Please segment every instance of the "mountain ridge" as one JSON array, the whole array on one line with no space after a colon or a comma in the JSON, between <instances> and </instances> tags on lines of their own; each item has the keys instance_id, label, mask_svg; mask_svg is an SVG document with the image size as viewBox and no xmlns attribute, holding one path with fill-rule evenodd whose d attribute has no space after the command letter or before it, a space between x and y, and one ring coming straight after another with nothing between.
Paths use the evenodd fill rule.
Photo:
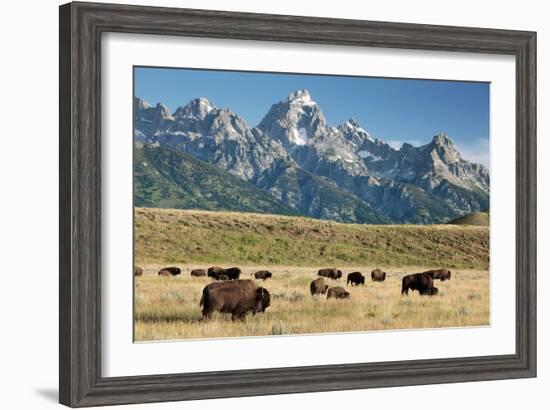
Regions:
<instances>
[{"instance_id":1,"label":"mountain ridge","mask_svg":"<svg viewBox=\"0 0 550 410\"><path fill-rule=\"evenodd\" d=\"M335 127L329 126L320 108L307 90L296 90L285 99L272 105L256 127L250 127L242 117L226 108L218 108L205 97L199 97L172 112L162 103L153 106L140 98L134 98L134 136L137 143L155 145L190 154L203 161L208 162L262 189L305 215L315 217L334 214L334 209L322 209L323 203L311 208L311 203L319 202L328 188L324 181L332 182L346 200L367 207L374 212L375 218L397 223L440 223L489 207L490 173L484 166L464 160L450 137L442 133L436 134L429 143L416 147L405 143L398 150L378 138L373 138L353 117ZM293 175L291 184L281 184L281 174ZM308 204L301 203L297 198L308 198Z\"/></svg>"}]
</instances>

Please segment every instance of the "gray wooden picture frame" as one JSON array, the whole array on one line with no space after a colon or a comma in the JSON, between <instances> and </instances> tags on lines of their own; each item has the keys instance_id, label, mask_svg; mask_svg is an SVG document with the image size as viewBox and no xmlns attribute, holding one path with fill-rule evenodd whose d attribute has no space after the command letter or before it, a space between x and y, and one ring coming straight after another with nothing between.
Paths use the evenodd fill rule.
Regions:
<instances>
[{"instance_id":1,"label":"gray wooden picture frame","mask_svg":"<svg viewBox=\"0 0 550 410\"><path fill-rule=\"evenodd\" d=\"M535 377L536 373L536 33L532 32L273 15L88 3L70 3L60 7L60 236L59 311L60 369L59 383L61 403L73 407L291 393ZM101 148L101 35L109 32L187 36L428 50L505 54L515 56L516 64L516 253L516 354L475 357L265 369L153 375L107 378L101 376Z\"/></svg>"}]
</instances>

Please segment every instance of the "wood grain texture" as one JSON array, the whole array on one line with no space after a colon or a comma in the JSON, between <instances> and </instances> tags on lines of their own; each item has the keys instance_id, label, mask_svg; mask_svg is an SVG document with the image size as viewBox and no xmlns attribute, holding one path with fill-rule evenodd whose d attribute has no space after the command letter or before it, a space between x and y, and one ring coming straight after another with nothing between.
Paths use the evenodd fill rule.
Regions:
<instances>
[{"instance_id":1,"label":"wood grain texture","mask_svg":"<svg viewBox=\"0 0 550 410\"><path fill-rule=\"evenodd\" d=\"M60 402L71 407L291 393L532 377L536 374L536 33L530 32L319 18L87 3L70 3L60 7L60 329ZM516 222L517 238L516 295L516 354L498 356L249 370L110 378L101 377L100 269L101 265L101 118L100 37L104 32L117 32L358 46L505 54L515 55L517 67L517 209Z\"/></svg>"}]
</instances>

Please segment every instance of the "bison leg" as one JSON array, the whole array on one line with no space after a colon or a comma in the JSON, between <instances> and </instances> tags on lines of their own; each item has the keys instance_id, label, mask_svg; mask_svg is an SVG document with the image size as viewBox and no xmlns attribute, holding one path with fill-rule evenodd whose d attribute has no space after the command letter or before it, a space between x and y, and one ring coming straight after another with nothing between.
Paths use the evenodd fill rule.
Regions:
<instances>
[{"instance_id":1,"label":"bison leg","mask_svg":"<svg viewBox=\"0 0 550 410\"><path fill-rule=\"evenodd\" d=\"M232 321L238 320L243 321L245 320L246 312L233 312L231 317Z\"/></svg>"},{"instance_id":2,"label":"bison leg","mask_svg":"<svg viewBox=\"0 0 550 410\"><path fill-rule=\"evenodd\" d=\"M210 309L204 308L202 311L203 320L204 319L210 319L212 315L212 311Z\"/></svg>"}]
</instances>

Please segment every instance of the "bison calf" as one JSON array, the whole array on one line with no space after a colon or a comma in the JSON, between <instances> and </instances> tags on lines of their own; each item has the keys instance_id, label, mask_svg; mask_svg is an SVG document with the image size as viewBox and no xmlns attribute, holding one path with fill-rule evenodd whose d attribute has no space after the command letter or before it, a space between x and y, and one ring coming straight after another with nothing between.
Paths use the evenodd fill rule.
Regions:
<instances>
[{"instance_id":1,"label":"bison calf","mask_svg":"<svg viewBox=\"0 0 550 410\"><path fill-rule=\"evenodd\" d=\"M310 291L312 296L316 295L317 294L324 294L326 293L328 289L328 285L326 285L324 280L322 277L316 279L311 282L310 287Z\"/></svg>"},{"instance_id":2,"label":"bison calf","mask_svg":"<svg viewBox=\"0 0 550 410\"><path fill-rule=\"evenodd\" d=\"M223 313L231 313L232 320L239 319L243 320L248 312L257 313L264 312L270 305L270 294L268 290L262 287L258 287L252 280L236 280L235 281L211 283L204 288L200 304L203 308L202 313L204 318L209 318L216 311Z\"/></svg>"},{"instance_id":3,"label":"bison calf","mask_svg":"<svg viewBox=\"0 0 550 410\"><path fill-rule=\"evenodd\" d=\"M272 278L272 274L270 271L264 270L262 270L254 273L252 274L254 275L255 279L258 279L265 280L269 278Z\"/></svg>"},{"instance_id":4,"label":"bison calf","mask_svg":"<svg viewBox=\"0 0 550 410\"><path fill-rule=\"evenodd\" d=\"M364 285L365 283L365 277L359 272L352 272L347 275L347 284L356 285Z\"/></svg>"},{"instance_id":5,"label":"bison calf","mask_svg":"<svg viewBox=\"0 0 550 410\"><path fill-rule=\"evenodd\" d=\"M446 269L438 269L434 270L429 270L422 273L424 273L429 275L434 279L438 279L442 281L449 280L451 279L451 271Z\"/></svg>"},{"instance_id":6,"label":"bison calf","mask_svg":"<svg viewBox=\"0 0 550 410\"><path fill-rule=\"evenodd\" d=\"M417 290L422 295L436 295L438 292L437 288L434 287L432 278L429 274L421 273L415 273L417 274L406 275L402 280L402 294L408 294L409 289L413 290Z\"/></svg>"},{"instance_id":7,"label":"bison calf","mask_svg":"<svg viewBox=\"0 0 550 410\"><path fill-rule=\"evenodd\" d=\"M372 281L381 282L385 281L386 277L386 272L382 272L380 269L376 268L371 273L371 279Z\"/></svg>"},{"instance_id":8,"label":"bison calf","mask_svg":"<svg viewBox=\"0 0 550 410\"><path fill-rule=\"evenodd\" d=\"M338 299L349 299L350 297L350 293L345 290L344 288L340 287L333 287L329 289L328 290L327 295L327 299L333 298Z\"/></svg>"},{"instance_id":9,"label":"bison calf","mask_svg":"<svg viewBox=\"0 0 550 410\"><path fill-rule=\"evenodd\" d=\"M326 277L334 280L339 279L342 277L342 271L335 268L327 268L323 269L318 270L318 276Z\"/></svg>"}]
</instances>

